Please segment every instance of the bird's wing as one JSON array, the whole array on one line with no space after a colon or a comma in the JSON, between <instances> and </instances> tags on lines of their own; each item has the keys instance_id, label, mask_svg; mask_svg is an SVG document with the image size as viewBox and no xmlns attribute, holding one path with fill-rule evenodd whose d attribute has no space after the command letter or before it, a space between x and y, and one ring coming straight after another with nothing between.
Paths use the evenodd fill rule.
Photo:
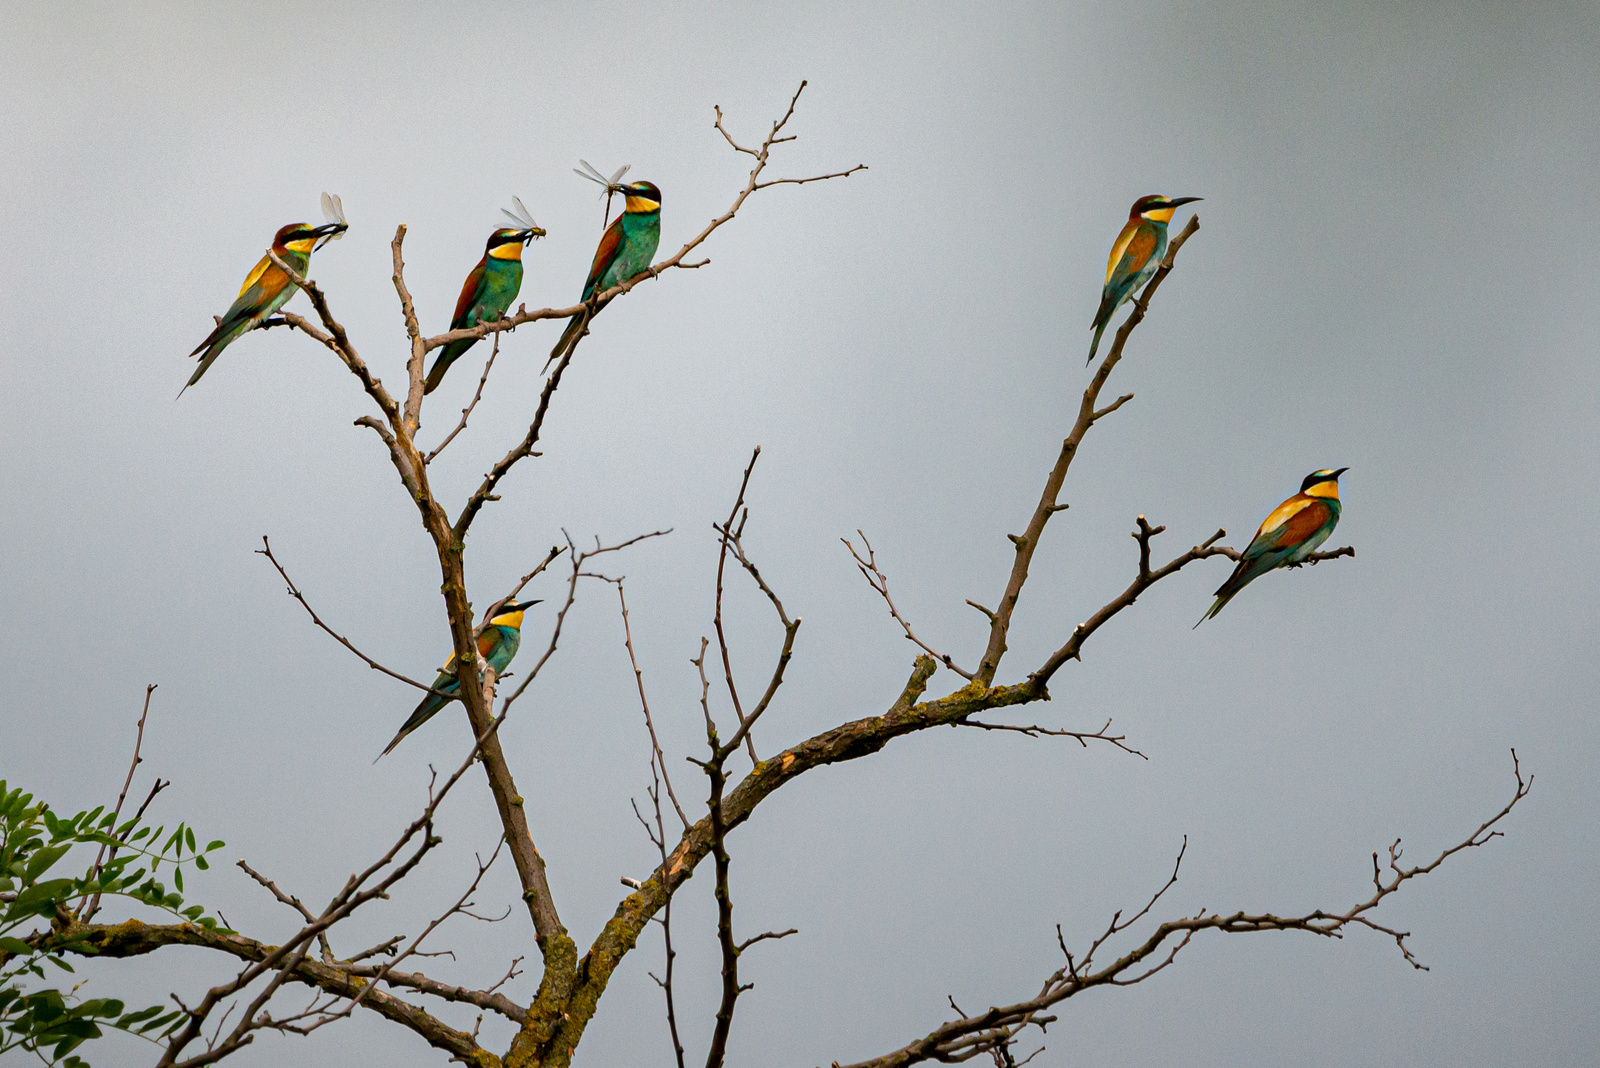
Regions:
<instances>
[{"instance_id":1,"label":"bird's wing","mask_svg":"<svg viewBox=\"0 0 1600 1068\"><path fill-rule=\"evenodd\" d=\"M1142 221L1136 222L1130 220L1113 247L1108 263L1106 286L1113 287L1132 277L1145 267L1154 251L1157 243L1156 227Z\"/></svg>"},{"instance_id":2,"label":"bird's wing","mask_svg":"<svg viewBox=\"0 0 1600 1068\"><path fill-rule=\"evenodd\" d=\"M214 342L257 314L283 292L289 281L287 274L271 262L270 258L264 256L247 277L237 297L211 333L190 355L198 355Z\"/></svg>"},{"instance_id":3,"label":"bird's wing","mask_svg":"<svg viewBox=\"0 0 1600 1068\"><path fill-rule=\"evenodd\" d=\"M615 258L621 246L623 238L622 216L621 215L606 229L599 243L585 286L584 299L588 298L594 291L598 281Z\"/></svg>"},{"instance_id":4,"label":"bird's wing","mask_svg":"<svg viewBox=\"0 0 1600 1068\"><path fill-rule=\"evenodd\" d=\"M480 655L487 659L495 648L499 640L499 627L489 626L477 637L477 646ZM455 655L452 651L441 669L440 681L435 683L435 688L441 688L445 681L452 681L456 680L455 669Z\"/></svg>"},{"instance_id":5,"label":"bird's wing","mask_svg":"<svg viewBox=\"0 0 1600 1068\"><path fill-rule=\"evenodd\" d=\"M1326 524L1333 514L1330 507L1321 500L1298 494L1284 502L1267 517L1247 551L1246 556L1257 556L1298 546L1312 536Z\"/></svg>"},{"instance_id":6,"label":"bird's wing","mask_svg":"<svg viewBox=\"0 0 1600 1068\"><path fill-rule=\"evenodd\" d=\"M451 324L451 330L477 325L469 321L469 315L482 293L485 285L487 257L487 253L468 274L461 291Z\"/></svg>"},{"instance_id":7,"label":"bird's wing","mask_svg":"<svg viewBox=\"0 0 1600 1068\"><path fill-rule=\"evenodd\" d=\"M1325 501L1312 499L1307 501L1306 505L1285 521L1279 529L1276 536L1278 546L1284 548L1299 547L1313 537L1326 526L1333 515L1332 510Z\"/></svg>"},{"instance_id":8,"label":"bird's wing","mask_svg":"<svg viewBox=\"0 0 1600 1068\"><path fill-rule=\"evenodd\" d=\"M269 304L291 284L287 273L264 257L247 279L238 296L224 318L225 322L253 314Z\"/></svg>"},{"instance_id":9,"label":"bird's wing","mask_svg":"<svg viewBox=\"0 0 1600 1068\"><path fill-rule=\"evenodd\" d=\"M244 281L239 292L239 298L243 298L250 289L259 282L267 271L275 268L269 256L263 256ZM280 269L277 274L282 274Z\"/></svg>"}]
</instances>

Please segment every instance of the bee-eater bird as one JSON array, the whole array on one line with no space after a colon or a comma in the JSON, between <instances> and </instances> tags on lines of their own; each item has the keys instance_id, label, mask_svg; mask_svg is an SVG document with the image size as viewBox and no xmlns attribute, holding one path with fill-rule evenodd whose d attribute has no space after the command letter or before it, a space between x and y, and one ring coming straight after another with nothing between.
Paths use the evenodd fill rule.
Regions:
<instances>
[{"instance_id":1,"label":"bee-eater bird","mask_svg":"<svg viewBox=\"0 0 1600 1068\"><path fill-rule=\"evenodd\" d=\"M226 347L241 335L258 326L282 307L293 295L296 288L285 271L273 264L269 256L264 256L246 278L238 296L212 332L190 355L200 357L199 365L179 395L190 386L196 384ZM333 239L348 229L346 222L338 221L314 228L306 223L291 224L280 229L274 239L271 251L304 278L311 252L324 241Z\"/></svg>"},{"instance_id":2,"label":"bee-eater bird","mask_svg":"<svg viewBox=\"0 0 1600 1068\"><path fill-rule=\"evenodd\" d=\"M1196 625L1216 615L1245 585L1272 569L1302 563L1329 537L1339 520L1341 512L1338 479L1348 468L1315 471L1304 478L1300 492L1280 504L1263 522L1229 578L1216 592L1216 601Z\"/></svg>"},{"instance_id":3,"label":"bee-eater bird","mask_svg":"<svg viewBox=\"0 0 1600 1068\"><path fill-rule=\"evenodd\" d=\"M540 602L536 599L523 602L506 604L500 608L478 638L478 651L497 676L504 672L520 647L520 630L526 609ZM452 695L443 697L438 693L429 693L416 708L377 760L392 751L404 738L427 721L449 702L458 698L460 683L455 666L455 657L452 652L433 684L433 689Z\"/></svg>"},{"instance_id":4,"label":"bee-eater bird","mask_svg":"<svg viewBox=\"0 0 1600 1068\"><path fill-rule=\"evenodd\" d=\"M1116 310L1153 277L1168 246L1167 227L1177 207L1203 199L1198 197L1169 198L1153 195L1139 198L1131 207L1129 218L1111 249L1101 304L1092 324L1095 332L1087 363L1092 363L1102 336Z\"/></svg>"},{"instance_id":5,"label":"bee-eater bird","mask_svg":"<svg viewBox=\"0 0 1600 1068\"><path fill-rule=\"evenodd\" d=\"M520 224L518 228L499 228L489 237L483 257L468 275L462 288L450 327L452 331L498 320L503 316L519 292L523 276L522 249L535 238L545 236L546 231L535 224L518 198L514 199L521 216L508 211L504 212ZM451 342L442 348L426 378L424 393L430 393L436 389L451 364L475 344L478 339L470 338Z\"/></svg>"},{"instance_id":6,"label":"bee-eater bird","mask_svg":"<svg viewBox=\"0 0 1600 1068\"><path fill-rule=\"evenodd\" d=\"M625 196L625 209L605 231L601 239L580 299L586 301L596 292L603 291L640 273L650 266L659 242L660 226L661 191L651 182L638 182L617 187ZM583 323L584 315L574 315L550 356L545 368L561 354ZM599 312L603 302L591 315Z\"/></svg>"}]
</instances>

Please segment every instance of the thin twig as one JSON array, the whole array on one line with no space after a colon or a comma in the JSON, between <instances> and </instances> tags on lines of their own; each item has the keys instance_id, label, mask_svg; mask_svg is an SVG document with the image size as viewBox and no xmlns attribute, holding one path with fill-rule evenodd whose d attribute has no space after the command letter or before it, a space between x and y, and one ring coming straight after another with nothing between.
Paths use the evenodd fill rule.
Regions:
<instances>
[{"instance_id":1,"label":"thin twig","mask_svg":"<svg viewBox=\"0 0 1600 1068\"><path fill-rule=\"evenodd\" d=\"M461 419L453 430L430 452L424 456L424 463L429 464L449 445L460 432L466 428L469 417L481 399L487 379L497 356L500 339L498 333L494 335L492 349L472 399L462 411Z\"/></svg>"},{"instance_id":2,"label":"thin twig","mask_svg":"<svg viewBox=\"0 0 1600 1068\"><path fill-rule=\"evenodd\" d=\"M454 698L456 694L436 689L386 667L359 650L347 639L328 626L311 607L305 597L273 554L267 537L263 536L264 549L254 551L258 555L263 555L278 572L287 585L287 592L300 603L317 626L373 669L422 690L442 696Z\"/></svg>"},{"instance_id":3,"label":"thin twig","mask_svg":"<svg viewBox=\"0 0 1600 1068\"><path fill-rule=\"evenodd\" d=\"M888 578L876 563L874 551L865 534L858 529L858 536L862 539L867 555L863 558L851 541L845 538L840 539L849 551L863 576L885 602L893 618L902 628L906 637L953 672L970 681L974 678L974 674L958 666L951 657L936 650L916 635L910 624L899 612L888 590ZM970 600L966 601L993 619L995 614Z\"/></svg>"},{"instance_id":4,"label":"thin twig","mask_svg":"<svg viewBox=\"0 0 1600 1068\"><path fill-rule=\"evenodd\" d=\"M137 767L142 761L141 752L143 735L153 693L158 684L150 683L147 687L140 718L137 725L136 741L131 762L114 808L110 825L114 836L120 821L120 814ZM97 880L103 868L102 857L106 864L115 859L116 845L109 846L110 856L105 856L108 846L102 843L92 867L92 879ZM79 908L78 917L80 923L89 919L99 910L101 894L97 892Z\"/></svg>"},{"instance_id":5,"label":"thin twig","mask_svg":"<svg viewBox=\"0 0 1600 1068\"><path fill-rule=\"evenodd\" d=\"M1017 732L1029 737L1065 737L1077 740L1086 749L1090 740L1106 742L1125 752L1148 760L1145 754L1125 744L1125 736L1107 734L1112 721L1109 717L1104 726L1095 732L1085 732L1046 728L1036 725L1028 726L988 723L969 719L961 721L957 725L992 731Z\"/></svg>"},{"instance_id":6,"label":"thin twig","mask_svg":"<svg viewBox=\"0 0 1600 1068\"><path fill-rule=\"evenodd\" d=\"M731 528L742 507L750 478L761 451L759 445L754 448L750 462L745 471L732 509L728 519L720 530L721 536L715 586L714 625L727 690L741 729L746 731L745 741L752 764L759 763L739 696L731 667L722 614L725 566L728 554Z\"/></svg>"},{"instance_id":7,"label":"thin twig","mask_svg":"<svg viewBox=\"0 0 1600 1068\"><path fill-rule=\"evenodd\" d=\"M691 825L678 800L667 773L662 749L656 731L646 695L642 673L637 660L631 636L631 629L623 581L620 577L615 582L624 629L625 645L634 675L644 718L652 749L652 759L659 768L671 803L685 830Z\"/></svg>"}]
</instances>

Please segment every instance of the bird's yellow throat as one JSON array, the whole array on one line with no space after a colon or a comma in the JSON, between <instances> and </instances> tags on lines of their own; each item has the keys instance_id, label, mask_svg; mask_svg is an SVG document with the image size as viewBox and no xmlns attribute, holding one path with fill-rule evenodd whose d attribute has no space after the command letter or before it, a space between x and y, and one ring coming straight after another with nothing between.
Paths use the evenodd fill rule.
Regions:
<instances>
[{"instance_id":1,"label":"bird's yellow throat","mask_svg":"<svg viewBox=\"0 0 1600 1068\"><path fill-rule=\"evenodd\" d=\"M489 250L489 257L502 260L520 261L523 245L518 241L499 245Z\"/></svg>"},{"instance_id":2,"label":"bird's yellow throat","mask_svg":"<svg viewBox=\"0 0 1600 1068\"><path fill-rule=\"evenodd\" d=\"M1306 496L1320 498L1339 499L1338 483L1334 481L1329 481L1316 484L1304 491Z\"/></svg>"},{"instance_id":3,"label":"bird's yellow throat","mask_svg":"<svg viewBox=\"0 0 1600 1068\"><path fill-rule=\"evenodd\" d=\"M490 621L492 625L507 627L514 629L520 629L525 613L523 609L514 612L506 613L493 617Z\"/></svg>"},{"instance_id":4,"label":"bird's yellow throat","mask_svg":"<svg viewBox=\"0 0 1600 1068\"><path fill-rule=\"evenodd\" d=\"M1170 222L1175 213L1176 209L1171 207L1146 211L1141 213L1141 217L1148 220L1166 223Z\"/></svg>"}]
</instances>

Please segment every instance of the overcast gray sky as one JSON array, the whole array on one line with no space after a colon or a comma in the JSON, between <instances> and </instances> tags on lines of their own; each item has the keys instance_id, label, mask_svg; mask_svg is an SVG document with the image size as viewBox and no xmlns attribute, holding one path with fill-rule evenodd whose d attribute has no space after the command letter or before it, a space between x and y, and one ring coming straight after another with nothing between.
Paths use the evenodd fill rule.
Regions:
<instances>
[{"instance_id":1,"label":"overcast gray sky","mask_svg":"<svg viewBox=\"0 0 1600 1068\"><path fill-rule=\"evenodd\" d=\"M1461 839L1510 796L1512 745L1538 781L1499 841L1457 858L1384 908L1432 971L1415 973L1381 936L1203 938L1154 981L1064 1004L1037 1065L1591 1065L1600 1059L1597 578L1600 235L1600 9L1592 3L1259 3L278 5L2 5L0 151L7 238L0 246L5 650L12 682L0 732L0 774L70 811L115 798L145 682L159 682L141 773L172 779L156 815L190 821L308 900L329 895L420 805L429 761L454 763L466 741L459 715L440 716L375 768L369 764L414 702L312 628L255 549L263 533L326 617L390 666L425 675L448 647L430 547L374 436L349 424L372 407L327 352L282 330L244 337L176 404L193 349L279 225L316 216L322 189L343 195L351 233L316 256L312 272L378 374L398 381L406 346L388 274L389 237L405 221L409 278L426 329L440 330L500 208L518 194L551 234L526 255L529 306L575 300L602 221L594 189L570 173L579 156L662 186L664 250L673 250L730 202L746 170L711 128L713 104L752 141L811 79L775 171L791 176L869 163L848 181L762 192L707 247L711 266L645 285L606 312L563 385L540 458L518 471L470 539L472 597L486 604L558 538L676 530L624 558L636 641L682 794L699 797L692 656L709 622L714 537L752 445L762 445L747 541L804 626L787 688L756 739L766 753L893 701L913 653L837 542L865 529L918 630L965 662L979 659L984 622L962 600L992 601L1087 376L1083 363L1108 245L1139 194L1200 195L1203 223L1110 385L1138 398L1091 434L1033 570L1001 679L1019 679L1132 575L1134 515L1166 523L1169 556L1225 525L1235 546L1312 468L1349 465L1337 543L1357 546L1355 560L1267 577L1194 632L1227 562L1194 565L1100 633L1023 721L1093 729L1108 715L1149 758L978 732L935 731L785 788L732 841L739 929L799 927L800 936L753 950L731 1054L737 1064L827 1064L893 1049L965 1007L1028 997L1057 962L1054 924L1080 942L1160 885L1185 834L1190 851L1167 911L1346 908L1369 893L1369 853L1401 835L1415 860ZM611 590L586 586L560 653L503 733L567 924L585 946L652 853L627 804L646 784L646 749ZM411 929L458 893L497 833L486 789L472 780L443 817L448 855L354 925L343 949ZM553 327L510 335L481 409L433 477L456 500L527 423ZM579 1066L669 1063L653 932L619 972L578 1055ZM233 1064L443 1063L416 1038L369 1016L305 1040L262 1040ZM680 894L681 1004L691 1056L708 1038L716 986L709 876ZM204 987L227 962L181 953L98 969L91 989L151 1000ZM520 911L500 927L446 928L439 977L482 982L533 943ZM291 918L228 864L189 887L245 931L281 938ZM741 586L735 656L753 681L777 646L776 626ZM476 384L477 350L429 405L439 433ZM97 1065L149 1063L148 1049L105 1041ZM515 900L509 865L481 900ZM509 988L530 1000L537 970Z\"/></svg>"}]
</instances>

